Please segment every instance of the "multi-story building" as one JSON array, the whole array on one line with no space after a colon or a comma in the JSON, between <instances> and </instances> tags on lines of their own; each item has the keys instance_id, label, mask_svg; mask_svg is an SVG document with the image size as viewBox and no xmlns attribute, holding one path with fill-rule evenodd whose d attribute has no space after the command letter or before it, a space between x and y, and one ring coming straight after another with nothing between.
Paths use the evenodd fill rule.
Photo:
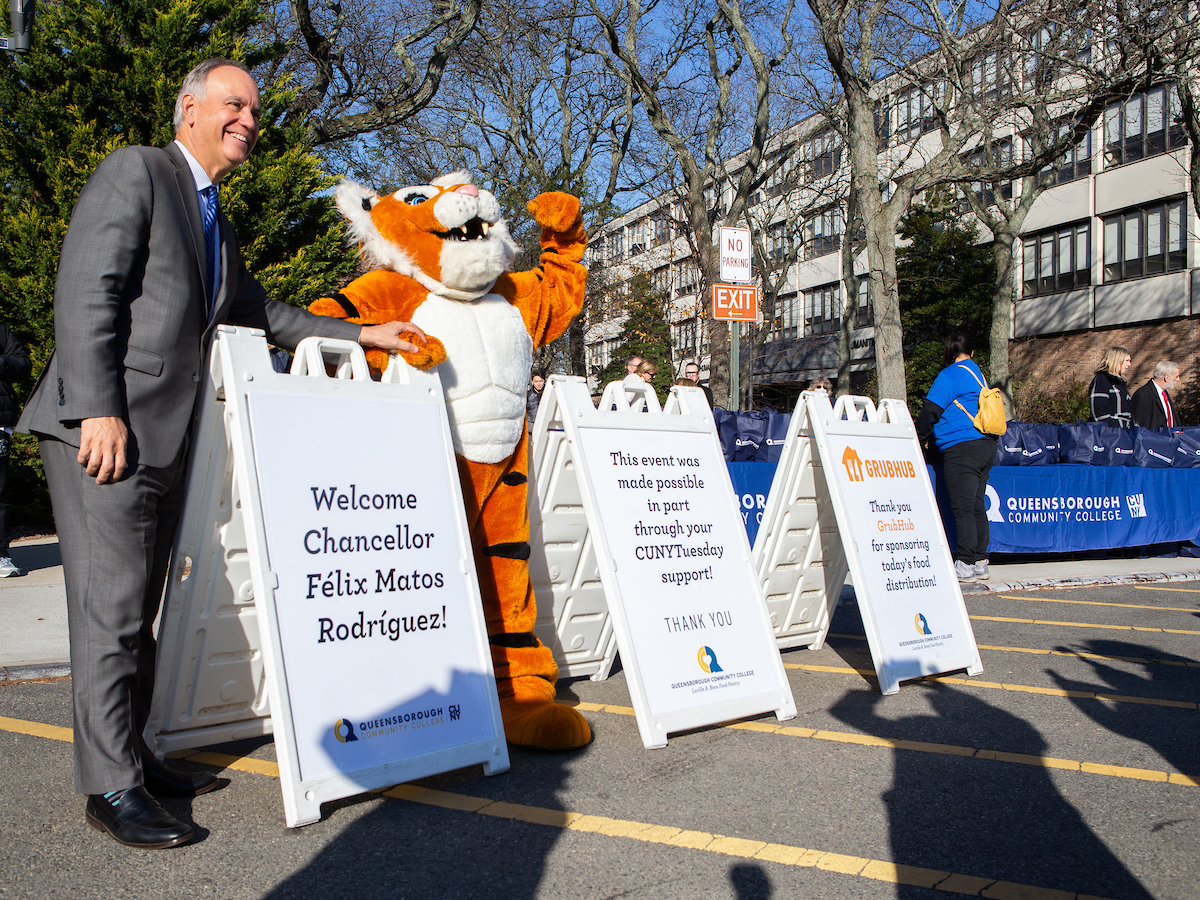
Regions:
<instances>
[{"instance_id":1,"label":"multi-story building","mask_svg":"<svg viewBox=\"0 0 1200 900\"><path fill-rule=\"evenodd\" d=\"M1189 152L1173 84L1160 84L1111 105L1093 130L1045 176L1054 182L1034 203L1014 250L1018 268L1010 326L1010 357L1014 378L1034 381L1052 390L1090 378L1105 348L1122 344L1134 353L1131 387L1143 384L1160 358L1180 363L1186 390L1197 392L1197 364L1200 360L1200 225L1188 182ZM755 273L764 284L778 286L767 339L750 362L755 396L784 406L817 375L836 376L836 340L842 308L843 201L848 162L831 130L815 117L776 137L772 144L785 157L766 186L752 198L748 214L772 271ZM590 256L615 301L593 318L587 331L589 372L601 369L621 342L620 284L638 270L647 273L669 299L674 367L696 357L707 364L701 319L709 301L673 199L663 195L606 224ZM928 86L897 88L880 101L877 114L881 172L916 145L939 139ZM874 330L864 282L857 301L852 344L852 372L864 372L874 366ZM723 216L729 196L728 180L710 191L713 221ZM1021 153L1023 137L1015 132L1000 144L1002 154ZM1018 182L1000 188L1006 200L1021 189ZM867 260L858 258L854 270L864 274ZM983 185L962 185L965 190L984 191ZM736 178L738 159L728 166Z\"/></svg>"}]
</instances>

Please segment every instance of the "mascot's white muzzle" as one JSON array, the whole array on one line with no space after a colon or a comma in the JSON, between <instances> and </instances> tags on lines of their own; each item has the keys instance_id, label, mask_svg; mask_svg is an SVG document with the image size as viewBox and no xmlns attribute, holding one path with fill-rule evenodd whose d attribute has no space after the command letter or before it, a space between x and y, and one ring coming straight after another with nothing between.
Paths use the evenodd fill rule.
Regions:
<instances>
[{"instance_id":1,"label":"mascot's white muzzle","mask_svg":"<svg viewBox=\"0 0 1200 900\"><path fill-rule=\"evenodd\" d=\"M436 218L448 232L466 225L473 219L478 218L490 226L498 222L501 217L500 207L494 195L488 191L475 189L473 194L460 189L444 193L435 201L434 214ZM464 187L475 188L469 185Z\"/></svg>"}]
</instances>

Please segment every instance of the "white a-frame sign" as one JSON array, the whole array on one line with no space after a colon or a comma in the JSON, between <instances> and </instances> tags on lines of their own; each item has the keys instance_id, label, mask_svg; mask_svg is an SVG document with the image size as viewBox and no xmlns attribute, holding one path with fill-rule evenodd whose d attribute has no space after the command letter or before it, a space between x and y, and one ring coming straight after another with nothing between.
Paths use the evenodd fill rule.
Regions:
<instances>
[{"instance_id":1,"label":"white a-frame sign","mask_svg":"<svg viewBox=\"0 0 1200 900\"><path fill-rule=\"evenodd\" d=\"M552 375L545 390L534 431L537 494L543 501L532 527L541 534L544 558L531 560L535 584L548 578L562 587L538 597L571 604L573 591L585 598L583 607L552 610L558 629L542 627L541 635L560 656L575 651L580 666L604 677L611 663L610 633L620 650L642 739L647 748L665 746L670 733L772 711L782 720L795 717L795 706L750 557L750 549L719 446L711 413L700 389L675 387L664 411L648 384L610 383L596 409L583 379ZM593 558L609 614L606 618L583 588L590 579Z\"/></svg>"},{"instance_id":2,"label":"white a-frame sign","mask_svg":"<svg viewBox=\"0 0 1200 900\"><path fill-rule=\"evenodd\" d=\"M361 348L349 342L311 339L299 347L291 376L274 373L261 331L223 327L218 331L193 441L191 470L161 624L155 692L145 738L156 755L274 731L287 825L298 826L320 819L320 803L481 762L488 774L505 771L509 763L459 482L439 378L394 361L379 384L371 380ZM338 378L326 377L326 362L337 365Z\"/></svg>"},{"instance_id":3,"label":"white a-frame sign","mask_svg":"<svg viewBox=\"0 0 1200 900\"><path fill-rule=\"evenodd\" d=\"M982 672L981 661L913 423L904 402L883 399L878 410L868 398L842 396L834 407L823 391L802 394L805 416L816 438L826 487L835 512L865 631L883 694L896 693L902 680L962 669L974 676Z\"/></svg>"}]
</instances>

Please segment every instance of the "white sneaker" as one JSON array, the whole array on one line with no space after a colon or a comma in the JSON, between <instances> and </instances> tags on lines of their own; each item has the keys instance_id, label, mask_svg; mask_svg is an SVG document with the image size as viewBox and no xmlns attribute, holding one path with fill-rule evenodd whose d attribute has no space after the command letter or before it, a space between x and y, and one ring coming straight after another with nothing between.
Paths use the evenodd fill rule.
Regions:
<instances>
[{"instance_id":1,"label":"white sneaker","mask_svg":"<svg viewBox=\"0 0 1200 900\"><path fill-rule=\"evenodd\" d=\"M989 568L988 566L989 562L986 558L976 562L974 566L974 574L978 580L988 580L990 577Z\"/></svg>"},{"instance_id":2,"label":"white sneaker","mask_svg":"<svg viewBox=\"0 0 1200 900\"><path fill-rule=\"evenodd\" d=\"M955 560L955 572L960 583L972 583L976 581L975 568L960 560Z\"/></svg>"},{"instance_id":3,"label":"white sneaker","mask_svg":"<svg viewBox=\"0 0 1200 900\"><path fill-rule=\"evenodd\" d=\"M10 557L4 557L0 559L0 577L7 577L22 576L26 573L15 565Z\"/></svg>"}]
</instances>

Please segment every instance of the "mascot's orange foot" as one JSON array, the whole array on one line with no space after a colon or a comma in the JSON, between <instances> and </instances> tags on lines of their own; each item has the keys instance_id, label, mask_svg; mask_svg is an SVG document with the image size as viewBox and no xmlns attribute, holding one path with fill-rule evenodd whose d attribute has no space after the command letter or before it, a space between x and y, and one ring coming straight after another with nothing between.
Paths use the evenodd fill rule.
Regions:
<instances>
[{"instance_id":1,"label":"mascot's orange foot","mask_svg":"<svg viewBox=\"0 0 1200 900\"><path fill-rule=\"evenodd\" d=\"M550 750L558 750L582 747L591 741L591 730L585 718L574 709L545 700L521 700L501 698L501 710L506 739L511 744Z\"/></svg>"}]
</instances>

